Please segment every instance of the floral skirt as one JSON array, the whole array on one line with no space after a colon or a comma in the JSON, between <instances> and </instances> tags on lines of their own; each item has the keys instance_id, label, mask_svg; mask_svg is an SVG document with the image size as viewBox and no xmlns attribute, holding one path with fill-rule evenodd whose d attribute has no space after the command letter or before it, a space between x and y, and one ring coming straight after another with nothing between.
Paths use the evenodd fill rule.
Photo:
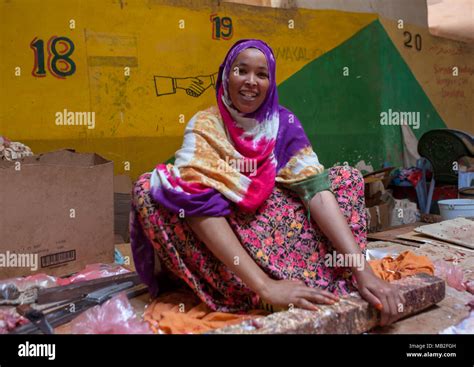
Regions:
<instances>
[{"instance_id":1,"label":"floral skirt","mask_svg":"<svg viewBox=\"0 0 474 367\"><path fill-rule=\"evenodd\" d=\"M185 220L177 214L172 213L154 201L150 194L150 173L144 173L134 185L131 216L131 242L136 268L142 279L154 293L159 285L153 271L157 258L162 269L185 282L199 298L213 310L225 312L235 312L258 308L260 301L259 296L249 288L224 264L213 255L203 242L199 240ZM316 287L340 294L345 294L355 290L351 273L348 268L328 266L324 256L335 251L330 242L312 219L308 220L307 212L302 202L295 192L276 186L271 195L255 213L245 213L236 208L226 218L241 244L258 265L273 279L295 279L304 281L309 287ZM337 166L329 169L329 176L333 192L359 247L365 253L366 241L366 220L363 179L359 171L349 166Z\"/></svg>"}]
</instances>

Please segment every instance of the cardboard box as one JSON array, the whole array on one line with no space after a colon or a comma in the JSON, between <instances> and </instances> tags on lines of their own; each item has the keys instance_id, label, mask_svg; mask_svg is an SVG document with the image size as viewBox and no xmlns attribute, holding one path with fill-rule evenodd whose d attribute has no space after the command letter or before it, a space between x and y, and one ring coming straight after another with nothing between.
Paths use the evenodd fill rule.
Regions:
<instances>
[{"instance_id":1,"label":"cardboard box","mask_svg":"<svg viewBox=\"0 0 474 367\"><path fill-rule=\"evenodd\" d=\"M390 172L393 170L393 167L388 167L383 169L369 173L364 176L364 181L365 185L364 189L365 195L365 199L367 207L371 207L379 205L383 202L382 196L383 197L391 180Z\"/></svg>"},{"instance_id":2,"label":"cardboard box","mask_svg":"<svg viewBox=\"0 0 474 367\"><path fill-rule=\"evenodd\" d=\"M367 226L368 232L377 232L382 231L390 227L390 222L392 210L392 205L389 203L380 203L382 204L367 208L366 207L367 213Z\"/></svg>"},{"instance_id":3,"label":"cardboard box","mask_svg":"<svg viewBox=\"0 0 474 367\"><path fill-rule=\"evenodd\" d=\"M394 207L391 212L390 225L392 226L396 226L414 223L420 220L420 214L417 208L417 204L406 199L394 199Z\"/></svg>"},{"instance_id":4,"label":"cardboard box","mask_svg":"<svg viewBox=\"0 0 474 367\"><path fill-rule=\"evenodd\" d=\"M114 177L114 233L121 237L120 243L125 242L129 242L130 238L129 231L129 221L131 206L132 194L132 182L128 175L118 175Z\"/></svg>"},{"instance_id":5,"label":"cardboard box","mask_svg":"<svg viewBox=\"0 0 474 367\"><path fill-rule=\"evenodd\" d=\"M114 228L113 185L113 163L95 154L77 153L72 150L62 150L28 157L10 162L0 162L0 200L1 206L0 229L0 278L23 276L39 273L61 276L81 270L89 263L110 263L114 261Z\"/></svg>"}]
</instances>

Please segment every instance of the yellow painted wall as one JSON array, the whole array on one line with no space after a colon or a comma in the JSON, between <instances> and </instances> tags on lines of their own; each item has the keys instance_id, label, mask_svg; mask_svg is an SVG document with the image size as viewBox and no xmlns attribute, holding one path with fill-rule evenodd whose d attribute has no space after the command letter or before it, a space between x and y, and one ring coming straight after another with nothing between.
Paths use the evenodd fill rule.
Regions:
<instances>
[{"instance_id":1,"label":"yellow painted wall","mask_svg":"<svg viewBox=\"0 0 474 367\"><path fill-rule=\"evenodd\" d=\"M187 121L198 111L215 103L215 93L212 85L198 97L189 96L184 90L178 89L175 94L156 96L154 76L185 77L208 76L216 72L230 46L239 38L261 38L269 43L277 55L277 84L286 79L312 60L341 44L359 30L377 18L375 14L349 13L328 10L282 9L263 8L227 3L218 6L216 1L162 0L71 0L67 2L56 0L12 0L0 4L1 61L0 66L0 134L29 145L35 153L62 148L74 148L79 151L93 151L115 161L115 172L129 174L134 179L141 173L152 169L156 163L166 160L180 147L185 123L180 123L180 114ZM48 72L43 78L33 77L34 54L30 44L35 37L46 41L53 36L65 36L73 41L75 49L71 57L76 65L76 73L63 79L56 78ZM56 113L64 110L73 111L94 111L96 115L95 129L89 129L85 126L56 126ZM211 14L231 18L234 30L231 39L213 39ZM294 29L289 28L289 20L294 20ZM125 75L125 67L130 67L130 76ZM21 68L21 75L14 75L17 67ZM75 28L71 30L71 20L75 21ZM180 21L184 21L184 29L180 29ZM129 172L124 162L130 162Z\"/></svg>"}]
</instances>

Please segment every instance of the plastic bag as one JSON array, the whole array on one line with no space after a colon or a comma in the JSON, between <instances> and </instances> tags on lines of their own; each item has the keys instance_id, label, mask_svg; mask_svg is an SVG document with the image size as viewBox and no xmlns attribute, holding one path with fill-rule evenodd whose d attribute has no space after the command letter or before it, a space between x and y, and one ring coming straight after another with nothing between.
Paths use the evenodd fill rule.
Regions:
<instances>
[{"instance_id":1,"label":"plastic bag","mask_svg":"<svg viewBox=\"0 0 474 367\"><path fill-rule=\"evenodd\" d=\"M33 303L36 299L37 290L41 288L46 288L59 286L63 286L88 280L108 277L121 274L129 273L131 271L117 264L104 264L98 263L89 265L79 272L69 277L63 278L59 278L42 273L24 277L6 279L0 281L0 305L8 305L28 303Z\"/></svg>"},{"instance_id":2,"label":"plastic bag","mask_svg":"<svg viewBox=\"0 0 474 367\"><path fill-rule=\"evenodd\" d=\"M0 309L0 334L6 334L17 327L25 324L29 322L26 318L18 314L15 307L4 308Z\"/></svg>"},{"instance_id":3,"label":"plastic bag","mask_svg":"<svg viewBox=\"0 0 474 367\"><path fill-rule=\"evenodd\" d=\"M115 264L106 264L98 263L96 264L87 265L84 269L77 273L67 278L58 279L58 285L62 286L83 281L90 280L128 273L131 271L119 265Z\"/></svg>"},{"instance_id":4,"label":"plastic bag","mask_svg":"<svg viewBox=\"0 0 474 367\"><path fill-rule=\"evenodd\" d=\"M71 322L71 330L73 334L153 334L147 322L137 317L133 308L126 296L124 291L104 303L102 306L96 306L86 311L80 315Z\"/></svg>"},{"instance_id":5,"label":"plastic bag","mask_svg":"<svg viewBox=\"0 0 474 367\"><path fill-rule=\"evenodd\" d=\"M459 291L466 291L467 287L464 281L464 274L462 268L458 266L448 262L442 260L438 260L434 262L435 270L435 275L445 280L448 285L449 286Z\"/></svg>"},{"instance_id":6,"label":"plastic bag","mask_svg":"<svg viewBox=\"0 0 474 367\"><path fill-rule=\"evenodd\" d=\"M469 293L474 294L474 281L470 281L465 283L466 285L466 289Z\"/></svg>"},{"instance_id":7,"label":"plastic bag","mask_svg":"<svg viewBox=\"0 0 474 367\"><path fill-rule=\"evenodd\" d=\"M55 277L46 275L41 273L25 277L13 278L7 279L0 281L0 304L15 304L30 303L35 301L37 289L44 288L53 287L57 285L57 278Z\"/></svg>"},{"instance_id":8,"label":"plastic bag","mask_svg":"<svg viewBox=\"0 0 474 367\"><path fill-rule=\"evenodd\" d=\"M474 311L471 311L468 317L462 320L458 325L452 326L449 327L440 332L440 334L474 334Z\"/></svg>"},{"instance_id":9,"label":"plastic bag","mask_svg":"<svg viewBox=\"0 0 474 367\"><path fill-rule=\"evenodd\" d=\"M46 288L56 286L57 282L57 278L53 276L46 275L46 274L41 273L25 277L12 278L3 280L0 281L0 290L10 285L15 285L20 292L26 289L31 287Z\"/></svg>"}]
</instances>

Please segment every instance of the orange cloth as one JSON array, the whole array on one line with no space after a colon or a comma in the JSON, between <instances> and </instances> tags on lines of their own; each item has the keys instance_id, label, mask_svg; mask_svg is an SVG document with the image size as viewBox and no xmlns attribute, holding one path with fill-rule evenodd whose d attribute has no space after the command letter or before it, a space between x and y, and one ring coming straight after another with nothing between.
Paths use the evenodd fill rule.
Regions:
<instances>
[{"instance_id":1,"label":"orange cloth","mask_svg":"<svg viewBox=\"0 0 474 367\"><path fill-rule=\"evenodd\" d=\"M434 266L427 256L417 255L410 251L403 251L395 260L391 257L386 257L380 260L373 260L368 262L376 275L380 278L387 281L391 281L400 279L404 277L414 275L418 273L426 273L430 275L434 275Z\"/></svg>"},{"instance_id":2,"label":"orange cloth","mask_svg":"<svg viewBox=\"0 0 474 367\"><path fill-rule=\"evenodd\" d=\"M144 314L144 319L148 322L155 333L176 334L193 334L205 332L209 330L240 323L245 320L263 316L269 313L262 310L253 310L245 314L236 314L220 312L214 312L190 292L182 291L164 294L151 302L147 307Z\"/></svg>"}]
</instances>

